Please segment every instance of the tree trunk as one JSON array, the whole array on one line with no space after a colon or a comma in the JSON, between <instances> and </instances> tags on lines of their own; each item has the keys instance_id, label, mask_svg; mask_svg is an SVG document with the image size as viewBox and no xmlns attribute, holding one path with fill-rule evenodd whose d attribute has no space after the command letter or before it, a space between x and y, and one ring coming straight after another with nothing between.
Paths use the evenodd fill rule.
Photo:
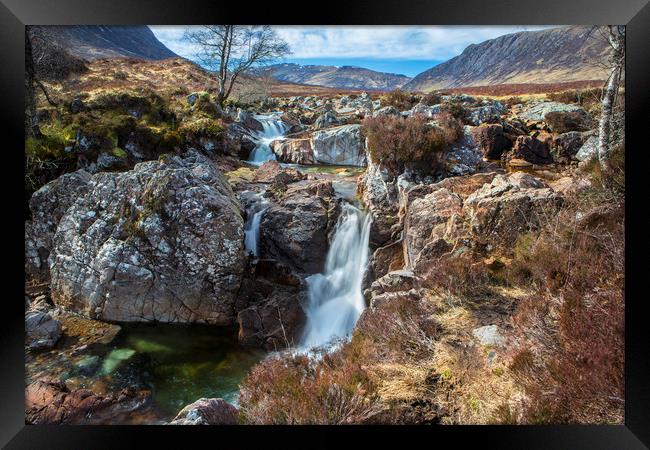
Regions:
<instances>
[{"instance_id":1,"label":"tree trunk","mask_svg":"<svg viewBox=\"0 0 650 450\"><path fill-rule=\"evenodd\" d=\"M36 95L35 90L36 84L35 80L36 76L33 62L31 42L27 28L25 31L25 93L26 97L25 114L25 131L26 137L37 137L41 136L40 127L39 129L36 105Z\"/></svg>"},{"instance_id":2,"label":"tree trunk","mask_svg":"<svg viewBox=\"0 0 650 450\"><path fill-rule=\"evenodd\" d=\"M611 124L614 104L619 87L624 60L624 36L617 26L610 26L610 35L609 40L614 52L612 63L611 73L603 96L602 105L602 111L599 125L598 150L598 158L601 168L605 171L609 170L609 165L611 153L610 139L611 135Z\"/></svg>"}]
</instances>

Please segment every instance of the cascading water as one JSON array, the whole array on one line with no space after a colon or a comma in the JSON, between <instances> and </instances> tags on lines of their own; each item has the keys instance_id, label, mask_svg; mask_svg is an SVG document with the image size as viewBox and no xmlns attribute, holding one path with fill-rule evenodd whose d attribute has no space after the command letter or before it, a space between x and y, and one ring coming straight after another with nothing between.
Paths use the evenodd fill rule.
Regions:
<instances>
[{"instance_id":1,"label":"cascading water","mask_svg":"<svg viewBox=\"0 0 650 450\"><path fill-rule=\"evenodd\" d=\"M365 301L362 294L362 281L368 260L369 248L369 236L371 221L371 216L347 202L343 204L341 214L337 222L333 241L328 253L324 272L307 277L308 289L308 304L306 309L307 321L301 342L301 347L306 350L327 345L338 339L348 337L365 307Z\"/></svg>"},{"instance_id":2,"label":"cascading water","mask_svg":"<svg viewBox=\"0 0 650 450\"><path fill-rule=\"evenodd\" d=\"M262 124L263 130L257 133L256 140L256 146L252 151L249 157L249 162L256 163L262 163L269 160L275 160L276 158L274 153L270 147L270 143L275 140L284 138L287 128L280 118L278 114L272 114L268 115L257 115L253 117Z\"/></svg>"},{"instance_id":3,"label":"cascading water","mask_svg":"<svg viewBox=\"0 0 650 450\"><path fill-rule=\"evenodd\" d=\"M248 252L252 253L254 257L259 257L259 252L258 245L259 241L260 225L264 213L268 208L268 203L263 196L264 192L255 195L255 199L247 211L247 219L244 227L245 235L245 247Z\"/></svg>"}]
</instances>

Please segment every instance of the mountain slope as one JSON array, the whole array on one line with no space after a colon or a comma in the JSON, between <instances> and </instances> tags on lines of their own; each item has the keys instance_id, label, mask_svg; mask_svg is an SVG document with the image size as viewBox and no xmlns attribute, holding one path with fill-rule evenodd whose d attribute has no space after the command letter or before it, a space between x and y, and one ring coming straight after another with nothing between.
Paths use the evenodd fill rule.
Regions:
<instances>
[{"instance_id":1,"label":"mountain slope","mask_svg":"<svg viewBox=\"0 0 650 450\"><path fill-rule=\"evenodd\" d=\"M293 63L282 63L268 66L257 70L254 75L261 76L269 76L278 80L288 82L344 89L387 90L394 90L407 82L411 79L404 75L380 72L359 67L349 66L301 65Z\"/></svg>"},{"instance_id":2,"label":"mountain slope","mask_svg":"<svg viewBox=\"0 0 650 450\"><path fill-rule=\"evenodd\" d=\"M575 26L554 28L536 31L527 31L510 34L469 46L459 55L418 75L402 87L405 89L422 91L447 88L496 84L525 83L547 83L588 80L603 80L607 78L607 70L598 65L608 55L609 47L605 40L601 37L600 30L592 30L587 26Z\"/></svg>"},{"instance_id":3,"label":"mountain slope","mask_svg":"<svg viewBox=\"0 0 650 450\"><path fill-rule=\"evenodd\" d=\"M84 25L82 26L48 26L44 27L38 26L31 27L32 32L36 35L41 35L47 40L59 45L75 56L88 60L113 57L128 57L152 60L158 60L178 56L161 43L147 26L106 26Z\"/></svg>"}]
</instances>

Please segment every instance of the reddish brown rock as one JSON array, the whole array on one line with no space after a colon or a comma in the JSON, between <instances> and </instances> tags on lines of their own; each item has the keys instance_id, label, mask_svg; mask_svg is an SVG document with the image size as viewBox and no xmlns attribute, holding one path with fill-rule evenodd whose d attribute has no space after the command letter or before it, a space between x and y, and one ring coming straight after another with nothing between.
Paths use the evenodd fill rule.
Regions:
<instances>
[{"instance_id":1,"label":"reddish brown rock","mask_svg":"<svg viewBox=\"0 0 650 450\"><path fill-rule=\"evenodd\" d=\"M498 124L483 124L473 129L472 134L475 141L481 151L484 158L494 160L500 159L501 156L504 151L512 147L512 141L504 134L504 130L502 126Z\"/></svg>"},{"instance_id":2,"label":"reddish brown rock","mask_svg":"<svg viewBox=\"0 0 650 450\"><path fill-rule=\"evenodd\" d=\"M25 419L27 424L105 424L123 422L130 413L145 406L149 397L147 392L138 392L133 389L123 389L119 394L104 396L98 395L87 389L77 389L70 391L64 381L41 379L28 384L25 391Z\"/></svg>"}]
</instances>

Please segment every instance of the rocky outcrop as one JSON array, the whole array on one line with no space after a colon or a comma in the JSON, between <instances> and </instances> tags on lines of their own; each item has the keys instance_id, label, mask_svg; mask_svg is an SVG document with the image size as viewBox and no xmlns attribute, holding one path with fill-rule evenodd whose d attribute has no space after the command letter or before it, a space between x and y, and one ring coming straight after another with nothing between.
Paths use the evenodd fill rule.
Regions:
<instances>
[{"instance_id":1,"label":"rocky outcrop","mask_svg":"<svg viewBox=\"0 0 650 450\"><path fill-rule=\"evenodd\" d=\"M463 130L463 134L460 139L452 144L446 156L447 170L449 174L455 176L471 174L478 171L482 165L482 157L481 150L474 138L473 129L476 127L465 126Z\"/></svg>"},{"instance_id":2,"label":"rocky outcrop","mask_svg":"<svg viewBox=\"0 0 650 450\"><path fill-rule=\"evenodd\" d=\"M313 133L311 140L314 155L314 159L318 162L325 164L334 164L341 165L362 166L366 166L366 157L362 138L360 125L342 125L344 126L335 127Z\"/></svg>"},{"instance_id":3,"label":"rocky outcrop","mask_svg":"<svg viewBox=\"0 0 650 450\"><path fill-rule=\"evenodd\" d=\"M47 184L33 194L30 200L30 209L32 220L25 222L25 270L28 277L47 278L49 272L48 259L52 246L52 239L56 231L59 221L71 205L88 190L91 175L83 169L75 172L63 175Z\"/></svg>"},{"instance_id":4,"label":"rocky outcrop","mask_svg":"<svg viewBox=\"0 0 650 450\"><path fill-rule=\"evenodd\" d=\"M502 156L502 157L506 162L512 159L522 159L532 164L548 164L553 162L553 160L548 142L531 136L518 136L514 144L513 149Z\"/></svg>"},{"instance_id":5,"label":"rocky outcrop","mask_svg":"<svg viewBox=\"0 0 650 450\"><path fill-rule=\"evenodd\" d=\"M183 408L170 423L170 425L234 425L238 424L237 416L239 412L237 408L221 398L201 398Z\"/></svg>"},{"instance_id":6,"label":"rocky outcrop","mask_svg":"<svg viewBox=\"0 0 650 450\"><path fill-rule=\"evenodd\" d=\"M373 215L373 220L370 233L370 241L373 246L381 246L386 244L390 240L395 229L394 227L398 222L397 214L399 209L399 193L396 177L391 176L387 170L374 163L368 158L369 163L367 168L363 175L358 179L357 188L364 204Z\"/></svg>"},{"instance_id":7,"label":"rocky outcrop","mask_svg":"<svg viewBox=\"0 0 650 450\"><path fill-rule=\"evenodd\" d=\"M477 145L480 149L484 158L494 160L500 160L502 153L512 147L512 142L504 133L503 125L497 124L482 124L482 125L474 128L472 133Z\"/></svg>"},{"instance_id":8,"label":"rocky outcrop","mask_svg":"<svg viewBox=\"0 0 650 450\"><path fill-rule=\"evenodd\" d=\"M334 192L331 181L325 180L311 180L289 185L286 189L267 210L261 224L261 232L260 245L262 258L272 258L283 263L298 273L306 273L310 274L320 272L323 266L328 247L328 234L336 219Z\"/></svg>"},{"instance_id":9,"label":"rocky outcrop","mask_svg":"<svg viewBox=\"0 0 650 450\"><path fill-rule=\"evenodd\" d=\"M469 109L468 120L471 124L476 126L485 123L494 123L498 122L502 114L506 112L505 108L500 102L495 102L489 104L472 108Z\"/></svg>"},{"instance_id":10,"label":"rocky outcrop","mask_svg":"<svg viewBox=\"0 0 650 450\"><path fill-rule=\"evenodd\" d=\"M87 389L80 389L70 390L63 381L46 379L39 379L29 384L25 391L25 420L27 424L41 425L50 424L68 424L72 425L120 423L126 420L130 414L146 405L149 398L147 392L138 392L133 389L124 389L116 394L104 396L98 395Z\"/></svg>"},{"instance_id":11,"label":"rocky outcrop","mask_svg":"<svg viewBox=\"0 0 650 450\"><path fill-rule=\"evenodd\" d=\"M313 128L317 130L324 129L332 126L339 125L341 121L333 111L327 111L317 117L313 124Z\"/></svg>"},{"instance_id":12,"label":"rocky outcrop","mask_svg":"<svg viewBox=\"0 0 650 450\"><path fill-rule=\"evenodd\" d=\"M556 214L564 199L536 177L520 172L507 176L503 175L497 175L490 184L486 184L468 197L465 201L463 206L465 214L469 221L474 238L480 242L485 242L495 246L512 246L519 235L542 225Z\"/></svg>"},{"instance_id":13,"label":"rocky outcrop","mask_svg":"<svg viewBox=\"0 0 650 450\"><path fill-rule=\"evenodd\" d=\"M278 158L278 160L286 163L301 164L313 164L317 161L315 159L311 141L309 138L288 138L286 139L272 141L270 145L271 148Z\"/></svg>"},{"instance_id":14,"label":"rocky outcrop","mask_svg":"<svg viewBox=\"0 0 650 450\"><path fill-rule=\"evenodd\" d=\"M85 194L63 215L54 238L50 260L52 299L56 304L100 320L123 321L197 322L228 325L235 322L234 304L245 262L243 220L240 208L227 182L213 163L198 154L190 152L184 158L174 157L138 164L132 171L121 173L99 173L92 178Z\"/></svg>"}]
</instances>

